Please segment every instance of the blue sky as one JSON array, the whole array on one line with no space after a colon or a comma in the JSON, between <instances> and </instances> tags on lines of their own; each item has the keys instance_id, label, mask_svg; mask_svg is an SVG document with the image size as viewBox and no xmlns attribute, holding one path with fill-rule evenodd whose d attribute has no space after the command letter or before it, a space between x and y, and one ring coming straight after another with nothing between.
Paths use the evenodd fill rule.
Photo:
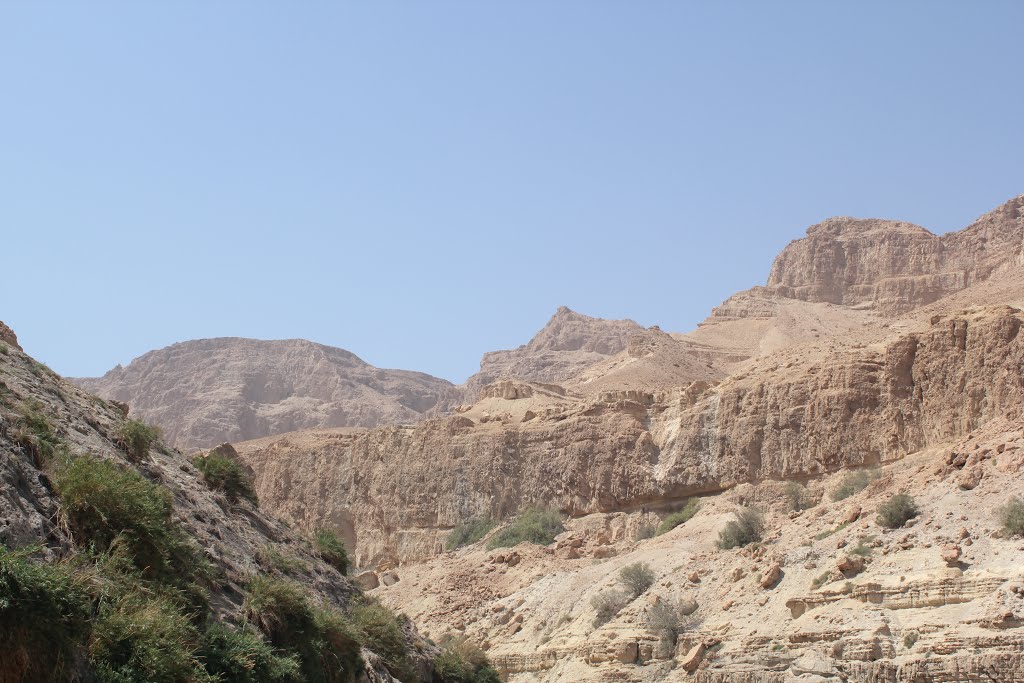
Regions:
<instances>
[{"instance_id":1,"label":"blue sky","mask_svg":"<svg viewBox=\"0 0 1024 683\"><path fill-rule=\"evenodd\" d=\"M936 232L956 230L1024 189L1021 140L1024 3L1014 2L435 2L94 2L25 2L0 5L0 254L3 266L0 311L30 353L66 375L92 375L174 341L210 336L300 337L347 348L375 365L416 369L459 381L475 371L482 352L524 344L560 304L593 315L688 331L730 293L764 281L775 253L813 223L834 214L913 220Z\"/></svg>"}]
</instances>

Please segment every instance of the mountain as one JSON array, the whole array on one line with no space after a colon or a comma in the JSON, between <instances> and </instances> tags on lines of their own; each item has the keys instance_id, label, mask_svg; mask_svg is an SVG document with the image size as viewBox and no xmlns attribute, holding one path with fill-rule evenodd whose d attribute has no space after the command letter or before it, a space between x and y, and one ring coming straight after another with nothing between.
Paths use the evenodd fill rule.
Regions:
<instances>
[{"instance_id":1,"label":"mountain","mask_svg":"<svg viewBox=\"0 0 1024 683\"><path fill-rule=\"evenodd\" d=\"M939 237L905 222L838 218L815 225L778 255L767 284L732 296L692 332L672 335L624 324L608 327L563 309L572 343L530 346L497 356L474 404L416 425L292 433L234 445L254 471L261 499L301 529L340 519L365 581L385 603L408 614L435 639L457 633L483 645L508 681L690 680L751 682L820 681L1014 680L1024 675L1024 569L1018 536L1002 526L1001 508L1024 490L1024 313L1024 266L1020 263L1024 198L1018 196L961 231ZM504 526L530 506L549 506L564 515L566 529L550 544L488 550L482 542L447 552L453 530L486 518ZM721 549L715 541L747 506L764 513L759 544ZM891 528L879 520L897 493L910 495L918 513ZM622 570L644 562L653 574L638 596L623 598ZM666 523L692 499L700 505L691 520L661 536L648 538L652 526ZM580 330L598 330L603 341L589 350Z\"/></svg>"},{"instance_id":2,"label":"mountain","mask_svg":"<svg viewBox=\"0 0 1024 683\"><path fill-rule=\"evenodd\" d=\"M319 538L294 530L264 509L252 492L227 485L227 476L237 485L245 479L245 470L231 449L221 449L217 470L168 446L139 424L128 420L122 408L90 394L62 378L22 351L10 329L0 322L0 668L1 682L326 680L353 683L435 682L434 662L442 652L422 638L406 620L370 602L347 576L343 555Z\"/></svg>"},{"instance_id":3,"label":"mountain","mask_svg":"<svg viewBox=\"0 0 1024 683\"><path fill-rule=\"evenodd\" d=\"M301 340L266 341L240 338L219 338L183 342L144 354L125 367L118 366L100 378L75 378L77 384L103 397L128 403L134 416L160 426L169 442L190 449L302 429L340 427L363 427L414 422L433 412L443 412L461 401L462 393L449 382L423 373L375 368L348 351Z\"/></svg>"}]
</instances>

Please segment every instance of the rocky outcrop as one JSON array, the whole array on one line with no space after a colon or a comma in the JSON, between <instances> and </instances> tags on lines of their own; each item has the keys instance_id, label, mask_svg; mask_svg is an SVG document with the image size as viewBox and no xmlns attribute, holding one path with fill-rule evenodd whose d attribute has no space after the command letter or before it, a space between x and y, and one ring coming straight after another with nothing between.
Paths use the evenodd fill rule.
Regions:
<instances>
[{"instance_id":1,"label":"rocky outcrop","mask_svg":"<svg viewBox=\"0 0 1024 683\"><path fill-rule=\"evenodd\" d=\"M462 393L449 382L418 372L376 369L348 351L301 340L268 341L234 338L221 338L185 342L147 353L125 367L119 366L100 378L74 380L80 385L103 397L130 403L134 417L159 425L169 442L190 449L302 429L377 425L416 422L432 411L444 411L461 401Z\"/></svg>"},{"instance_id":2,"label":"rocky outcrop","mask_svg":"<svg viewBox=\"0 0 1024 683\"><path fill-rule=\"evenodd\" d=\"M0 321L0 341L21 351L22 347L19 345L17 337L13 330L2 321Z\"/></svg>"},{"instance_id":3,"label":"rocky outcrop","mask_svg":"<svg viewBox=\"0 0 1024 683\"><path fill-rule=\"evenodd\" d=\"M628 509L731 488L747 482L819 475L844 468L888 462L930 446L955 439L997 417L1019 417L1024 405L1024 386L1018 369L1024 360L1024 342L1019 334L1024 318L1015 308L999 307L936 318L926 330L893 338L888 344L872 348L853 346L813 361L783 363L773 360L714 386L703 382L691 389L655 394L612 393L552 409L529 422L493 420L483 424L461 417L429 421L414 427L391 427L350 434L296 435L237 446L240 455L256 469L260 500L305 528L344 518L355 544L359 564L420 560L440 552L448 529L477 514L503 519L529 502L549 503L572 515Z\"/></svg>"},{"instance_id":4,"label":"rocky outcrop","mask_svg":"<svg viewBox=\"0 0 1024 683\"><path fill-rule=\"evenodd\" d=\"M907 223L872 219L834 218L810 227L805 238L793 242L775 259L766 288L775 295L802 300L856 306L867 306L886 314L897 314L931 303L947 295L989 278L999 270L1021 264L1024 235L1024 196L1020 196L982 217L962 231L939 237L918 226Z\"/></svg>"}]
</instances>

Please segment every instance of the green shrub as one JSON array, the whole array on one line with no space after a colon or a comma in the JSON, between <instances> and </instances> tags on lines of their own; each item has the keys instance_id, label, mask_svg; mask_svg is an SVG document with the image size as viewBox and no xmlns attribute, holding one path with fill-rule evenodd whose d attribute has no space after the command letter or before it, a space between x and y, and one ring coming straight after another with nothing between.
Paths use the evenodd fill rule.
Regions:
<instances>
[{"instance_id":1,"label":"green shrub","mask_svg":"<svg viewBox=\"0 0 1024 683\"><path fill-rule=\"evenodd\" d=\"M256 558L259 564L266 569L289 575L297 574L304 571L308 571L309 567L307 563L288 550L283 552L272 544L268 544L257 551Z\"/></svg>"},{"instance_id":2,"label":"green shrub","mask_svg":"<svg viewBox=\"0 0 1024 683\"><path fill-rule=\"evenodd\" d=\"M876 522L880 525L892 529L900 528L909 520L921 514L913 498L909 494L900 493L894 495L879 507Z\"/></svg>"},{"instance_id":3,"label":"green shrub","mask_svg":"<svg viewBox=\"0 0 1024 683\"><path fill-rule=\"evenodd\" d=\"M455 527L449 535L446 541L445 548L449 551L478 542L495 527L495 522L489 517L475 517Z\"/></svg>"},{"instance_id":4,"label":"green shrub","mask_svg":"<svg viewBox=\"0 0 1024 683\"><path fill-rule=\"evenodd\" d=\"M547 545L553 542L555 537L564 530L560 516L556 510L536 507L530 507L525 509L507 526L494 535L487 544L488 549L514 546L523 542L527 542L539 545Z\"/></svg>"},{"instance_id":5,"label":"green shrub","mask_svg":"<svg viewBox=\"0 0 1024 683\"><path fill-rule=\"evenodd\" d=\"M628 595L634 599L647 591L654 582L656 577L654 573L647 564L638 562L624 567L619 571L619 582L625 586Z\"/></svg>"},{"instance_id":6,"label":"green shrub","mask_svg":"<svg viewBox=\"0 0 1024 683\"><path fill-rule=\"evenodd\" d=\"M593 623L595 629L606 623L616 616L630 601L629 595L625 592L619 589L607 589L595 595L591 600L591 605L595 612L595 617Z\"/></svg>"},{"instance_id":7,"label":"green shrub","mask_svg":"<svg viewBox=\"0 0 1024 683\"><path fill-rule=\"evenodd\" d=\"M182 609L182 605L170 598L136 590L124 594L111 601L101 601L100 611L94 625L89 650L90 659L100 683L196 683L214 680L206 672L198 657L199 635L194 625Z\"/></svg>"},{"instance_id":8,"label":"green shrub","mask_svg":"<svg viewBox=\"0 0 1024 683\"><path fill-rule=\"evenodd\" d=\"M33 456L36 467L41 467L52 459L57 453L65 448L64 444L54 431L48 419L42 412L42 404L34 400L28 400L21 405L19 414L13 434L14 440L24 449Z\"/></svg>"},{"instance_id":9,"label":"green shrub","mask_svg":"<svg viewBox=\"0 0 1024 683\"><path fill-rule=\"evenodd\" d=\"M905 648L909 649L913 648L917 641L919 636L918 632L914 631L908 631L903 638L903 643Z\"/></svg>"},{"instance_id":10,"label":"green shrub","mask_svg":"<svg viewBox=\"0 0 1024 683\"><path fill-rule=\"evenodd\" d=\"M800 511L808 509L814 506L814 502L809 490L804 486L794 481L789 481L785 487L785 494L788 501L789 508L794 511Z\"/></svg>"},{"instance_id":11,"label":"green shrub","mask_svg":"<svg viewBox=\"0 0 1024 683\"><path fill-rule=\"evenodd\" d=\"M826 584L829 580L831 575L831 571L827 571L816 577L812 582L812 589L817 589Z\"/></svg>"},{"instance_id":12,"label":"green shrub","mask_svg":"<svg viewBox=\"0 0 1024 683\"><path fill-rule=\"evenodd\" d=\"M263 576L259 576L250 583L249 592L244 608L245 617L264 634L274 646L283 650L285 655L294 655L300 663L302 679L310 683L339 683L351 681L360 668L359 637L352 624L334 609L310 605L303 587L293 581ZM376 642L367 645L376 651Z\"/></svg>"},{"instance_id":13,"label":"green shrub","mask_svg":"<svg viewBox=\"0 0 1024 683\"><path fill-rule=\"evenodd\" d=\"M441 683L500 683L500 678L497 671L491 666L482 650L477 646L464 638L455 638L445 644L441 653L434 661L434 668L435 676L440 679Z\"/></svg>"},{"instance_id":14,"label":"green shrub","mask_svg":"<svg viewBox=\"0 0 1024 683\"><path fill-rule=\"evenodd\" d=\"M89 633L89 620L91 616L91 599L83 584L70 570L66 564L43 564L28 559L32 549L12 552L0 545L0 654L0 681L59 681L68 680L72 663Z\"/></svg>"},{"instance_id":15,"label":"green shrub","mask_svg":"<svg viewBox=\"0 0 1024 683\"><path fill-rule=\"evenodd\" d=\"M257 633L246 627L232 628L219 622L213 622L207 628L200 653L207 671L219 680L234 683L301 683L302 679L299 661L295 655L286 656L279 653Z\"/></svg>"},{"instance_id":16,"label":"green shrub","mask_svg":"<svg viewBox=\"0 0 1024 683\"><path fill-rule=\"evenodd\" d=\"M638 527L634 534L634 540L638 541L652 538L657 535L657 526L650 524L645 524Z\"/></svg>"},{"instance_id":17,"label":"green shrub","mask_svg":"<svg viewBox=\"0 0 1024 683\"><path fill-rule=\"evenodd\" d=\"M832 493L832 499L837 502L846 499L867 487L875 477L875 473L864 470L846 472L839 485Z\"/></svg>"},{"instance_id":18,"label":"green shrub","mask_svg":"<svg viewBox=\"0 0 1024 683\"><path fill-rule=\"evenodd\" d=\"M70 457L58 467L53 483L61 498L62 508L77 545L105 552L117 545L126 549L134 563L147 578L165 580L178 584L189 583L208 574L210 565L198 554L198 550L174 520L170 491L146 480L133 470L123 469L113 462L87 457Z\"/></svg>"},{"instance_id":19,"label":"green shrub","mask_svg":"<svg viewBox=\"0 0 1024 683\"><path fill-rule=\"evenodd\" d=\"M119 428L117 436L123 442L126 452L136 460L141 460L147 456L151 447L160 437L160 432L159 428L148 425L141 421L135 420L126 420Z\"/></svg>"},{"instance_id":20,"label":"green shrub","mask_svg":"<svg viewBox=\"0 0 1024 683\"><path fill-rule=\"evenodd\" d=\"M688 521L699 511L700 504L699 500L695 498L690 498L684 508L667 516L658 526L656 531L656 535L662 535Z\"/></svg>"},{"instance_id":21,"label":"green shrub","mask_svg":"<svg viewBox=\"0 0 1024 683\"><path fill-rule=\"evenodd\" d=\"M401 680L411 680L415 678L415 671L406 651L406 639L400 618L382 605L369 599L364 599L351 606L350 613L353 625L361 640L376 653L380 656L388 670L393 676Z\"/></svg>"},{"instance_id":22,"label":"green shrub","mask_svg":"<svg viewBox=\"0 0 1024 683\"><path fill-rule=\"evenodd\" d=\"M314 545L322 559L343 574L347 574L349 569L349 560L346 547L343 542L332 529L320 528L314 532Z\"/></svg>"},{"instance_id":23,"label":"green shrub","mask_svg":"<svg viewBox=\"0 0 1024 683\"><path fill-rule=\"evenodd\" d=\"M205 456L197 456L193 459L193 463L202 475L205 482L211 489L223 492L230 502L236 502L241 499L251 502L254 506L258 504L258 498L251 479L242 465L233 459L216 452L212 452Z\"/></svg>"},{"instance_id":24,"label":"green shrub","mask_svg":"<svg viewBox=\"0 0 1024 683\"><path fill-rule=\"evenodd\" d=\"M1005 533L1010 536L1017 535L1024 535L1024 502L1019 497L1013 496L1006 503L997 510L999 519Z\"/></svg>"},{"instance_id":25,"label":"green shrub","mask_svg":"<svg viewBox=\"0 0 1024 683\"><path fill-rule=\"evenodd\" d=\"M744 546L761 540L764 526L763 516L761 512L754 508L742 508L735 513L735 519L728 522L724 529L719 533L718 546L723 549L729 549Z\"/></svg>"}]
</instances>

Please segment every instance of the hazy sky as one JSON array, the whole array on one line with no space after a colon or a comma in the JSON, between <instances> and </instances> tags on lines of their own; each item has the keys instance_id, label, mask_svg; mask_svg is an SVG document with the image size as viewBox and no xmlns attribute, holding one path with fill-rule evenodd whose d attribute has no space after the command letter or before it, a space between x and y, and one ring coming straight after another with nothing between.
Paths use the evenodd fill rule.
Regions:
<instances>
[{"instance_id":1,"label":"hazy sky","mask_svg":"<svg viewBox=\"0 0 1024 683\"><path fill-rule=\"evenodd\" d=\"M378 366L417 369L460 382L477 368L481 352L523 344L563 304L585 313L687 331L732 292L764 282L774 254L809 225L833 214L909 219L939 233L960 228L1024 189L1021 143L1024 120L1024 2L526 2L100 2L83 2L9 2L0 7L0 318L13 326L28 351L64 375L91 375L175 341L211 336L300 337L346 348Z\"/></svg>"}]
</instances>

